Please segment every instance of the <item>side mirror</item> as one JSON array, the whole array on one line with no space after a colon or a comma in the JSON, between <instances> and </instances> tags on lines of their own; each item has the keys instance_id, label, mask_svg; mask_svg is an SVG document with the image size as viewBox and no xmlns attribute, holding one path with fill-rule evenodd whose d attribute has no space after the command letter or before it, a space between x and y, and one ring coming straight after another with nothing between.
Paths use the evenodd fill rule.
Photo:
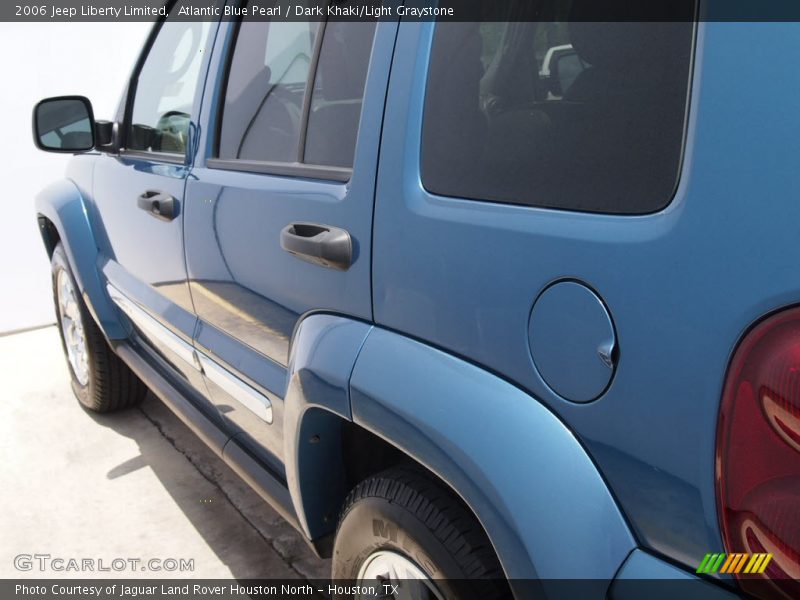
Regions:
<instances>
[{"instance_id":1,"label":"side mirror","mask_svg":"<svg viewBox=\"0 0 800 600\"><path fill-rule=\"evenodd\" d=\"M76 153L92 150L95 146L95 134L93 110L90 102L87 98L80 96L62 96L41 100L33 109L33 132L34 142L38 149L51 152Z\"/></svg>"}]
</instances>

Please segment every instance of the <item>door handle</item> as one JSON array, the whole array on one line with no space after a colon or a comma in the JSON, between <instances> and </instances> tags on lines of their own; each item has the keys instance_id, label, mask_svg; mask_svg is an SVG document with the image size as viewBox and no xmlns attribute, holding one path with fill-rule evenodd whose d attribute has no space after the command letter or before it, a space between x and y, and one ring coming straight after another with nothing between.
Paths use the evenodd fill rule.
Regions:
<instances>
[{"instance_id":1,"label":"door handle","mask_svg":"<svg viewBox=\"0 0 800 600\"><path fill-rule=\"evenodd\" d=\"M174 197L162 192L150 190L138 196L137 201L138 208L145 211L152 216L161 220L170 221L174 219L177 215L177 202Z\"/></svg>"},{"instance_id":2,"label":"door handle","mask_svg":"<svg viewBox=\"0 0 800 600\"><path fill-rule=\"evenodd\" d=\"M346 270L352 265L352 243L351 236L346 230L330 226L311 223L291 223L281 230L280 242L283 249L303 260L326 267L341 270Z\"/></svg>"}]
</instances>

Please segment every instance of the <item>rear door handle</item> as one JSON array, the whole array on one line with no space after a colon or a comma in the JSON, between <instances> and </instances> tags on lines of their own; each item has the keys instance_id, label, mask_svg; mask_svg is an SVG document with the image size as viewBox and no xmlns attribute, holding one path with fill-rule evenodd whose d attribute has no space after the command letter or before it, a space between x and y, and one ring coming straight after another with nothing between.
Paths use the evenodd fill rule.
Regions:
<instances>
[{"instance_id":1,"label":"rear door handle","mask_svg":"<svg viewBox=\"0 0 800 600\"><path fill-rule=\"evenodd\" d=\"M175 198L163 192L149 190L137 197L137 206L155 218L166 221L172 221L177 215L177 202Z\"/></svg>"},{"instance_id":2,"label":"rear door handle","mask_svg":"<svg viewBox=\"0 0 800 600\"><path fill-rule=\"evenodd\" d=\"M352 242L350 234L344 229L313 223L298 223L289 224L281 230L280 242L283 249L303 260L326 267L341 270L346 270L352 265Z\"/></svg>"}]
</instances>

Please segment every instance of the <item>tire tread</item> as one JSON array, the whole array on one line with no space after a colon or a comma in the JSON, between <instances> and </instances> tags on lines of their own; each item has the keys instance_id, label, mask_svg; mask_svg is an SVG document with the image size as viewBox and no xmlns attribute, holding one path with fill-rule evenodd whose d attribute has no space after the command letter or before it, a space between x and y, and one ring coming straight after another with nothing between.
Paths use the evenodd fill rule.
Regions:
<instances>
[{"instance_id":1,"label":"tire tread","mask_svg":"<svg viewBox=\"0 0 800 600\"><path fill-rule=\"evenodd\" d=\"M82 297L76 298L83 324L89 358L89 386L80 386L68 364L75 395L84 407L97 413L106 413L121 410L139 403L147 393L147 388L141 381L113 351L88 309ZM59 269L65 270L72 281L73 287L77 288L74 275L61 243L59 242L53 252L51 260L54 299L56 308L59 333L62 337L62 344L65 344L61 330L61 318L58 312L58 302L56 286L56 280Z\"/></svg>"},{"instance_id":2,"label":"tire tread","mask_svg":"<svg viewBox=\"0 0 800 600\"><path fill-rule=\"evenodd\" d=\"M504 580L504 574L491 544L481 526L460 501L425 474L412 467L394 467L370 477L353 488L345 499L340 516L340 523L355 504L368 498L381 498L404 508L418 518L455 559L468 579L483 579ZM498 586L497 593L490 597L505 598L508 590Z\"/></svg>"},{"instance_id":3,"label":"tire tread","mask_svg":"<svg viewBox=\"0 0 800 600\"><path fill-rule=\"evenodd\" d=\"M124 409L137 404L142 400L147 390L143 383L111 349L99 328L90 315L86 314L84 326L87 336L87 345L94 361L94 384L91 397L92 409L98 412L112 412ZM83 305L81 309L88 313Z\"/></svg>"}]
</instances>

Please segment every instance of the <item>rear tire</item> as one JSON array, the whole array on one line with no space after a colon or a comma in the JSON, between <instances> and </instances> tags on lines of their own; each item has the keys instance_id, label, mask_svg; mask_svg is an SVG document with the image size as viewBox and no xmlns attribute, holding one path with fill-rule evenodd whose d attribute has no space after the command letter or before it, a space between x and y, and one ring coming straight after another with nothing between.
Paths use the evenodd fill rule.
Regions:
<instances>
[{"instance_id":1,"label":"rear tire","mask_svg":"<svg viewBox=\"0 0 800 600\"><path fill-rule=\"evenodd\" d=\"M428 590L417 584L403 591L411 597L428 598L480 598L489 600L510 597L510 591L503 572L492 546L481 526L464 505L450 492L426 474L413 468L396 467L368 478L353 489L344 503L334 545L332 568L332 580L356 580L359 585L379 585L375 582L396 579L403 586L409 586L408 579L426 578Z\"/></svg>"},{"instance_id":2,"label":"rear tire","mask_svg":"<svg viewBox=\"0 0 800 600\"><path fill-rule=\"evenodd\" d=\"M87 409L100 413L120 410L140 402L146 394L147 388L113 352L88 310L80 294L63 248L60 241L54 250L51 260L52 282L58 327L71 378L71 387L78 401Z\"/></svg>"}]
</instances>

